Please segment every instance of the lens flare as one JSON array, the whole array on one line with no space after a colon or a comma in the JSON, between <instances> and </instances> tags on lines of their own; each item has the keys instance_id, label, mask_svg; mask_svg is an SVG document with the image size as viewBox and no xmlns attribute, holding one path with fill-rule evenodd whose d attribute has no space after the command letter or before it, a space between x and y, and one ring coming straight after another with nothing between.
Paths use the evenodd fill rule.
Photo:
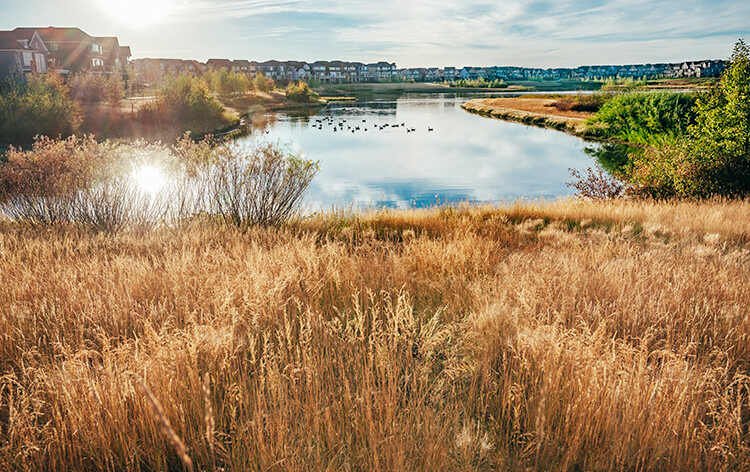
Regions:
<instances>
[{"instance_id":1,"label":"lens flare","mask_svg":"<svg viewBox=\"0 0 750 472\"><path fill-rule=\"evenodd\" d=\"M99 0L100 3L104 10L117 20L135 26L144 26L157 23L165 18L171 11L174 5L174 0Z\"/></svg>"},{"instance_id":2,"label":"lens flare","mask_svg":"<svg viewBox=\"0 0 750 472\"><path fill-rule=\"evenodd\" d=\"M161 169L150 165L145 165L135 170L134 174L134 178L139 190L145 193L153 195L157 193L164 188L166 181L165 176Z\"/></svg>"}]
</instances>

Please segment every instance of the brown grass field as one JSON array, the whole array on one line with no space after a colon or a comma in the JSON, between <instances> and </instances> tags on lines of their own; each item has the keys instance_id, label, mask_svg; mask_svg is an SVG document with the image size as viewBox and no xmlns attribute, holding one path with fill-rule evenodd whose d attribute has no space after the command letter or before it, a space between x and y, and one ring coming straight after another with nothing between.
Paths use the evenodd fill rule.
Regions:
<instances>
[{"instance_id":1,"label":"brown grass field","mask_svg":"<svg viewBox=\"0 0 750 472\"><path fill-rule=\"evenodd\" d=\"M553 203L527 203L497 207L438 208L425 210L323 213L278 228L242 230L202 226L107 235L62 228L32 228L5 222L0 232L0 471L170 470L283 471L491 471L748 471L750 462L750 202L673 203L625 202L598 203L569 200Z\"/></svg>"}]
</instances>

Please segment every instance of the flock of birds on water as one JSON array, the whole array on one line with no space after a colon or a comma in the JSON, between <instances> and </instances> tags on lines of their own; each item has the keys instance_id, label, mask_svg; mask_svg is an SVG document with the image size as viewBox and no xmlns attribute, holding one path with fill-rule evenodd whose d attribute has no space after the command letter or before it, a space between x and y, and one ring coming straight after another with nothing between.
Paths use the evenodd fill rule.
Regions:
<instances>
[{"instance_id":1,"label":"flock of birds on water","mask_svg":"<svg viewBox=\"0 0 750 472\"><path fill-rule=\"evenodd\" d=\"M374 131L383 131L387 129L405 129L407 133L412 133L417 132L417 128L407 126L405 122L393 124L388 123L382 124L374 123L370 123L369 128L366 119L362 119L360 125L353 121L349 122L345 119L336 119L330 116L320 118L316 118L312 123L312 127L322 131L326 127L332 127L333 132L350 132L353 134L360 132L367 132L370 128ZM428 127L426 132L433 132L435 128Z\"/></svg>"}]
</instances>

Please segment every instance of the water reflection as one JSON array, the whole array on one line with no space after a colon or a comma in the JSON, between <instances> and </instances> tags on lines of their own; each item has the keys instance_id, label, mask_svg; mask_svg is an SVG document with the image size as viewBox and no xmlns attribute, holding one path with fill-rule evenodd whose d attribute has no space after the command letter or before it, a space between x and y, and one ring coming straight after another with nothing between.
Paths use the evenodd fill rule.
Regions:
<instances>
[{"instance_id":1,"label":"water reflection","mask_svg":"<svg viewBox=\"0 0 750 472\"><path fill-rule=\"evenodd\" d=\"M622 175L626 173L627 166L631 163L634 158L644 151L639 148L622 144L614 143L605 143L584 147L584 152L598 162L604 170L614 175Z\"/></svg>"},{"instance_id":2,"label":"water reflection","mask_svg":"<svg viewBox=\"0 0 750 472\"><path fill-rule=\"evenodd\" d=\"M586 154L584 141L563 133L485 118L465 112L460 106L467 98L431 95L427 96L405 96L395 100L333 103L316 114L276 114L263 124L270 139L287 143L296 154L304 153L307 158L320 161L321 171L312 184L307 200L309 207L386 205L400 207L432 205L437 202L471 201L476 202L510 200L518 198L551 198L570 194L571 190L564 185L569 176L569 168L584 169L593 165L592 159Z\"/></svg>"}]
</instances>

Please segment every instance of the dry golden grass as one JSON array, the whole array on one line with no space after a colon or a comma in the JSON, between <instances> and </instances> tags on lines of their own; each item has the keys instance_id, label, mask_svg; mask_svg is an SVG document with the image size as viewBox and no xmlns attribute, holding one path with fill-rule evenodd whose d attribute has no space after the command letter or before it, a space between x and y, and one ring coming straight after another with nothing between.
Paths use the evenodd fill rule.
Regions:
<instances>
[{"instance_id":1,"label":"dry golden grass","mask_svg":"<svg viewBox=\"0 0 750 472\"><path fill-rule=\"evenodd\" d=\"M748 202L658 204L643 202L598 203L566 201L544 204L320 215L277 229L234 230L203 227L108 236L61 229L33 230L6 223L0 233L0 470L182 470L184 460L172 444L182 443L195 470L329 470L748 470L750 466L750 227Z\"/></svg>"}]
</instances>

